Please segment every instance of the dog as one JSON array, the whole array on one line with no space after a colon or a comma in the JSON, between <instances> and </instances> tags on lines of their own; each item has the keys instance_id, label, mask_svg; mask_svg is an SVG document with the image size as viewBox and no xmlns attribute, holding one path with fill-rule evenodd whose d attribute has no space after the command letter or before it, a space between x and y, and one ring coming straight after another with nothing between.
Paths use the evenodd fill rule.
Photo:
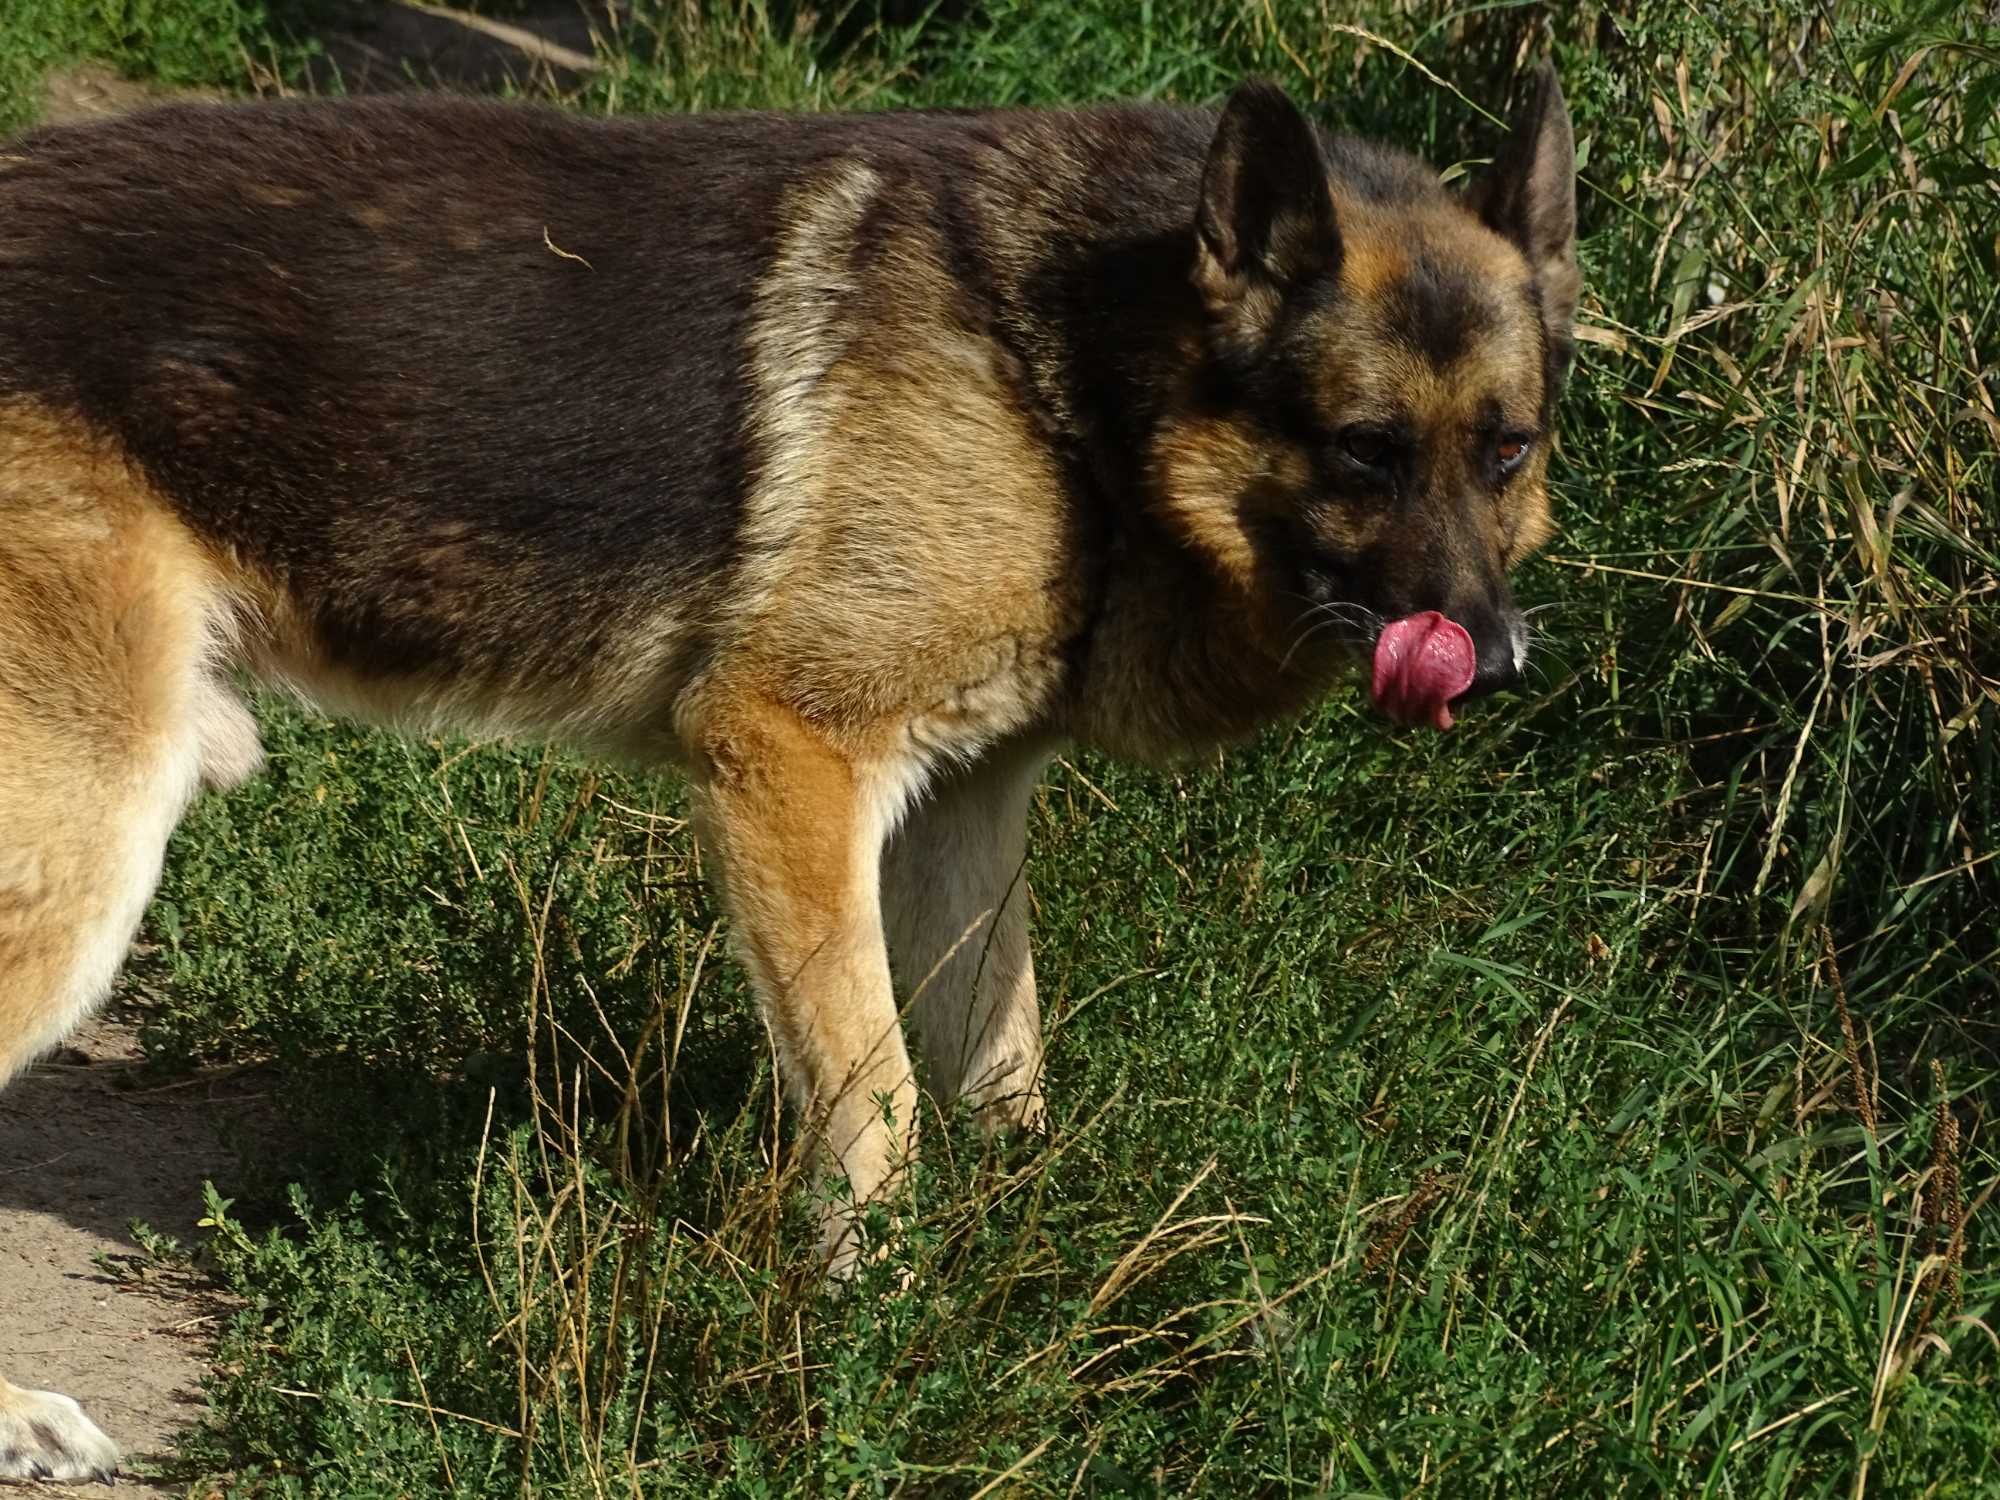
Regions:
<instances>
[{"instance_id":1,"label":"dog","mask_svg":"<svg viewBox=\"0 0 2000 1500\"><path fill-rule=\"evenodd\" d=\"M1572 129L1559 85L1545 68L1490 169L1460 192L1403 152L1323 132L1276 86L1250 80L1218 112L1146 104L1045 111L589 120L550 109L437 98L166 107L111 122L29 133L0 148L0 1083L80 1021L111 987L189 800L252 775L261 754L239 675L379 723L534 736L686 771L697 823L816 1160L862 1204L892 1192L911 1148L918 1088L896 999L903 994L931 1095L968 1104L987 1128L1034 1127L1043 1115L1038 1011L1020 878L1027 802L1046 763L1069 743L1160 763L1235 741L1309 704L1359 664L1389 716L1442 729L1463 701L1519 682L1527 644L1507 573L1551 533L1546 471L1578 294ZM109 1475L117 1450L69 1397L0 1382L0 1478ZM821 1249L836 1273L856 1255L853 1209L827 1208Z\"/></svg>"}]
</instances>

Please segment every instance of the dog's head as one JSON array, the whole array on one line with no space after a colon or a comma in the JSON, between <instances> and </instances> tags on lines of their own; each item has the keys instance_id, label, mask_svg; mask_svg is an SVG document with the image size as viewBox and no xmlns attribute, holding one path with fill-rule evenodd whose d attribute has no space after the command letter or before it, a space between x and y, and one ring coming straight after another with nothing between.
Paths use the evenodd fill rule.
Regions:
<instances>
[{"instance_id":1,"label":"dog's head","mask_svg":"<svg viewBox=\"0 0 2000 1500\"><path fill-rule=\"evenodd\" d=\"M1322 135L1275 85L1246 83L1228 101L1207 159L1196 213L1193 282L1205 315L1199 371L1162 429L1154 458L1156 489L1176 530L1240 584L1262 631L1291 671L1324 672L1359 652L1373 654L1376 702L1402 721L1449 725L1451 703L1518 683L1528 636L1506 573L1551 534L1545 479L1555 398L1571 361L1577 290L1573 141L1567 110L1553 74L1546 70L1491 169L1460 194L1441 187L1435 174L1402 154Z\"/></svg>"}]
</instances>

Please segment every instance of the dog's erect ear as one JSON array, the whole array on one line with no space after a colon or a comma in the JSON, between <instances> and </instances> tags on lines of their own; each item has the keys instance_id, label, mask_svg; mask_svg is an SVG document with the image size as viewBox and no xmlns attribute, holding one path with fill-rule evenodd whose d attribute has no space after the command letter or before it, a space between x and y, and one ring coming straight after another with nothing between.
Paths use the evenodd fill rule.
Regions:
<instances>
[{"instance_id":1,"label":"dog's erect ear","mask_svg":"<svg viewBox=\"0 0 2000 1500\"><path fill-rule=\"evenodd\" d=\"M1226 343L1248 353L1269 333L1286 296L1303 283L1337 269L1341 252L1326 166L1314 129L1279 86L1254 79L1237 88L1225 107L1206 161L1196 215L1195 284Z\"/></svg>"},{"instance_id":2,"label":"dog's erect ear","mask_svg":"<svg viewBox=\"0 0 2000 1500\"><path fill-rule=\"evenodd\" d=\"M1536 277L1552 348L1562 351L1556 378L1567 368L1580 283L1575 250L1576 226L1575 156L1572 127L1563 95L1552 66L1545 64L1537 71L1528 102L1516 118L1511 134L1487 171L1467 191L1465 202L1486 225L1511 241L1522 251Z\"/></svg>"}]
</instances>

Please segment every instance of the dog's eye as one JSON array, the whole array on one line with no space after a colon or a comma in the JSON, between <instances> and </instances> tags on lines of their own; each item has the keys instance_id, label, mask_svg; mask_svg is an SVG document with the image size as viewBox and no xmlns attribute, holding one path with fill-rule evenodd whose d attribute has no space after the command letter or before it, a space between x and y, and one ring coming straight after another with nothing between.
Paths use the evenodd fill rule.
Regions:
<instances>
[{"instance_id":1,"label":"dog's eye","mask_svg":"<svg viewBox=\"0 0 2000 1500\"><path fill-rule=\"evenodd\" d=\"M1496 455L1502 473L1513 473L1526 457L1530 444L1526 438L1502 438L1497 446Z\"/></svg>"},{"instance_id":2,"label":"dog's eye","mask_svg":"<svg viewBox=\"0 0 2000 1500\"><path fill-rule=\"evenodd\" d=\"M1339 441L1342 452L1354 463L1366 469L1379 470L1388 468L1395 454L1394 442L1387 434L1371 429L1353 429L1341 434Z\"/></svg>"}]
</instances>

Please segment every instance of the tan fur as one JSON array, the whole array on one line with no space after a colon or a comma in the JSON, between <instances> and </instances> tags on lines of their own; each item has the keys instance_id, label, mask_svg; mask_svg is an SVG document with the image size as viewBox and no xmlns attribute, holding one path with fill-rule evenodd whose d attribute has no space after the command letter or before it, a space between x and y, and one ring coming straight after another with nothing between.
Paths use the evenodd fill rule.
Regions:
<instances>
[{"instance_id":1,"label":"tan fur","mask_svg":"<svg viewBox=\"0 0 2000 1500\"><path fill-rule=\"evenodd\" d=\"M721 632L729 652L769 678L779 696L814 718L857 728L892 721L915 750L960 756L1029 722L1046 707L1060 666L1054 652L1082 610L1076 552L1067 535L1062 483L1046 445L1032 429L992 342L952 321L953 286L933 243L906 233L864 288L842 284L822 268L848 259L847 243L879 186L863 168L841 168L799 192L792 235L759 292L767 311L757 339L762 422L772 456L750 506L743 568ZM866 322L829 316L824 297L799 295L802 282L822 289L829 280L872 310Z\"/></svg>"},{"instance_id":2,"label":"tan fur","mask_svg":"<svg viewBox=\"0 0 2000 1500\"><path fill-rule=\"evenodd\" d=\"M245 568L228 569L238 640L235 659L255 676L321 709L414 733L450 729L465 734L537 736L643 762L677 763L685 759L671 719L674 697L690 675L682 658L688 626L680 610L635 599L604 651L575 660L567 672L549 672L542 663L522 663L504 670L464 673L363 673L332 659L297 599L277 582ZM430 540L438 596L471 599L504 586L494 574L472 566L441 536ZM398 546L402 538L354 538L355 551L402 565L425 556L423 542L413 549Z\"/></svg>"},{"instance_id":3,"label":"tan fur","mask_svg":"<svg viewBox=\"0 0 2000 1500\"><path fill-rule=\"evenodd\" d=\"M1498 397L1507 423L1526 430L1536 425L1540 383L1522 381L1523 372L1535 372L1539 358L1538 326L1518 303L1496 299L1491 312L1501 320L1442 370L1380 330L1371 342L1348 339L1315 388L1320 408L1333 427L1372 418L1387 395L1411 419L1424 447L1447 454L1474 424L1483 404ZM1490 286L1526 286L1531 270L1520 250L1460 212L1439 207L1385 211L1363 200L1337 199L1343 234L1342 282L1359 298L1380 297L1411 273L1413 253L1423 252L1456 266L1471 268ZM1548 455L1545 447L1534 452L1477 535L1454 537L1453 545L1474 548L1497 569L1511 568L1548 541L1554 529L1544 479ZM1328 535L1346 548L1373 545L1384 535L1385 518L1379 509L1327 506L1315 512Z\"/></svg>"},{"instance_id":4,"label":"tan fur","mask_svg":"<svg viewBox=\"0 0 2000 1500\"><path fill-rule=\"evenodd\" d=\"M695 690L681 730L700 787L701 822L721 854L727 898L797 1098L859 1201L887 1192L911 1146L916 1096L891 985L888 942L906 993L917 991L932 1090L943 1100L966 1095L993 1124L1039 1119L1039 1036L1022 903L1005 899L1020 862L1026 796L1040 763L1032 754L1002 754L920 791L939 769L968 760L1045 717L1061 671L1060 648L1082 611L1077 549L1067 535L1060 480L990 342L953 323L951 280L924 236L905 234L867 288L838 282L850 240L881 186L865 168L838 167L794 193L790 230L763 284L755 369L768 462L746 519L745 563L718 627L725 667ZM878 310L862 326L828 312L828 284ZM842 1219L827 1222L827 1252L838 1267L853 1251Z\"/></svg>"},{"instance_id":5,"label":"tan fur","mask_svg":"<svg viewBox=\"0 0 2000 1500\"><path fill-rule=\"evenodd\" d=\"M220 573L118 458L75 426L19 405L0 412L0 1056L0 1082L70 1027L107 990L155 882L166 837L202 777L221 784L240 779L256 766L255 731L242 707L213 673L229 615Z\"/></svg>"},{"instance_id":6,"label":"tan fur","mask_svg":"<svg viewBox=\"0 0 2000 1500\"><path fill-rule=\"evenodd\" d=\"M1156 480L1161 506L1180 535L1206 555L1231 586L1247 595L1259 588L1258 555L1244 522L1265 509L1257 503L1267 491L1281 496L1298 483L1292 469L1297 455L1259 433L1247 418L1199 411L1170 423L1157 445Z\"/></svg>"},{"instance_id":7,"label":"tan fur","mask_svg":"<svg viewBox=\"0 0 2000 1500\"><path fill-rule=\"evenodd\" d=\"M795 711L750 693L715 693L689 717L696 754L697 820L721 865L721 883L739 954L759 987L790 1093L859 1203L886 1194L907 1157L915 1125L915 1085L894 1002L879 899L878 853L902 801L897 767L808 725ZM851 1261L855 1247L841 1215L827 1221L826 1250L836 1269Z\"/></svg>"},{"instance_id":8,"label":"tan fur","mask_svg":"<svg viewBox=\"0 0 2000 1500\"><path fill-rule=\"evenodd\" d=\"M908 815L883 854L881 880L890 957L899 985L912 1002L911 1022L922 1044L928 1086L936 1097L968 1099L989 1128L1040 1125L1044 1112L1041 1078L1042 1041L1027 922L1029 903L1025 866L1026 807L1050 751L1029 741L938 780Z\"/></svg>"},{"instance_id":9,"label":"tan fur","mask_svg":"<svg viewBox=\"0 0 2000 1500\"><path fill-rule=\"evenodd\" d=\"M1340 277L1343 286L1357 297L1364 299L1381 295L1409 274L1410 262L1405 234L1407 214L1387 215L1378 213L1364 201L1337 195L1336 208L1343 238Z\"/></svg>"}]
</instances>

